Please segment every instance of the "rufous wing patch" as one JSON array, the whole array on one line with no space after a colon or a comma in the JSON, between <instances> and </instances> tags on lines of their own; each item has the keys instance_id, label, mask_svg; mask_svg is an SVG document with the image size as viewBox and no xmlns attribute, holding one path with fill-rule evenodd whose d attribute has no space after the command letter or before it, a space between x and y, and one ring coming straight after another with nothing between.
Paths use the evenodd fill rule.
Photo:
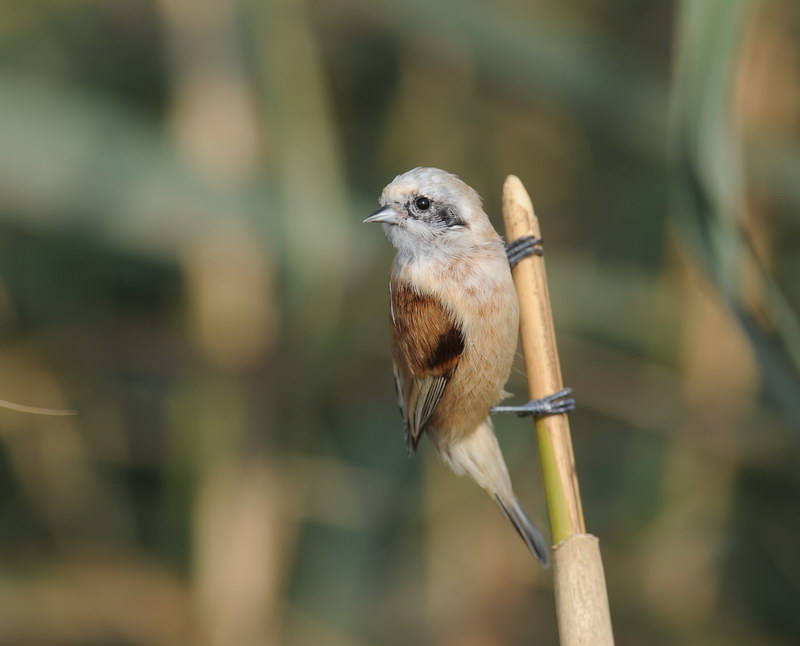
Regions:
<instances>
[{"instance_id":1,"label":"rufous wing patch","mask_svg":"<svg viewBox=\"0 0 800 646\"><path fill-rule=\"evenodd\" d=\"M408 285L398 281L391 281L391 336L398 396L404 420L409 451L415 450L426 425L440 400L464 350L464 340L461 328L454 318L436 297L418 292Z\"/></svg>"}]
</instances>

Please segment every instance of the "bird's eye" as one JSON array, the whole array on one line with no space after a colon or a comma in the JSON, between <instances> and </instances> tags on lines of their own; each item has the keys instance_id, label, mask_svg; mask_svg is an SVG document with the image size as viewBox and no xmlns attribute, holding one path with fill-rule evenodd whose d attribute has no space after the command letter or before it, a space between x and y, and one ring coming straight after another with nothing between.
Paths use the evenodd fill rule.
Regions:
<instances>
[{"instance_id":1,"label":"bird's eye","mask_svg":"<svg viewBox=\"0 0 800 646\"><path fill-rule=\"evenodd\" d=\"M419 210L424 211L430 208L430 200L426 197L418 197L415 201L415 205Z\"/></svg>"}]
</instances>

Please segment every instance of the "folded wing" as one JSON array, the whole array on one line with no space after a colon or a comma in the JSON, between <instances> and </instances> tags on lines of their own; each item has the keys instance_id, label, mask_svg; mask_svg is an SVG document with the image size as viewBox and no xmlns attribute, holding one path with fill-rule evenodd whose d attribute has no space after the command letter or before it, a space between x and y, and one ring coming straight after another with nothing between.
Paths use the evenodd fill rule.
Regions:
<instances>
[{"instance_id":1,"label":"folded wing","mask_svg":"<svg viewBox=\"0 0 800 646\"><path fill-rule=\"evenodd\" d=\"M416 449L420 438L432 416L458 364L464 349L463 330L448 309L434 296L420 293L401 281L394 281L390 284L391 298L391 332L396 384L399 402L405 425L406 437L409 452Z\"/></svg>"}]
</instances>

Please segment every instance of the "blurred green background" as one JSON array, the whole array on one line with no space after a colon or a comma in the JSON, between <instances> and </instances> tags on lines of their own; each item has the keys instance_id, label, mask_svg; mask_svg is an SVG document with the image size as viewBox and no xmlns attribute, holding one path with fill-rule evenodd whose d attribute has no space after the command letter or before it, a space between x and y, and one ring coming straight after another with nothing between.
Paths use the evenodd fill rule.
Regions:
<instances>
[{"instance_id":1,"label":"blurred green background","mask_svg":"<svg viewBox=\"0 0 800 646\"><path fill-rule=\"evenodd\" d=\"M364 0L5 0L0 7L0 399L32 406L78 410L74 417L41 416L0 408L0 642L1 646L509 645L557 643L550 571L540 570L485 493L439 464L428 446L408 460L393 391L387 340L387 280L392 250L379 229L361 224L386 182L411 167L432 164L456 173L480 192L498 229L501 181L511 172L525 181L541 219L565 381L576 390L580 408L570 417L588 528L600 536L618 645L787 645L800 643L800 326L800 5L793 0L575 1L540 0L371 2ZM496 425L519 495L535 519L546 519L531 423L501 418ZM521 402L526 389L520 361L509 388Z\"/></svg>"}]
</instances>

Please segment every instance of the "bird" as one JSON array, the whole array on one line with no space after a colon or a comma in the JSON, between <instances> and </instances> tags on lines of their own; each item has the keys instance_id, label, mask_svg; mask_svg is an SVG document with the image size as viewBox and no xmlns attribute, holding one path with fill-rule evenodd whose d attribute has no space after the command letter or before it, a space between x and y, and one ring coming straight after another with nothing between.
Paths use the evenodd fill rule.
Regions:
<instances>
[{"instance_id":1,"label":"bird","mask_svg":"<svg viewBox=\"0 0 800 646\"><path fill-rule=\"evenodd\" d=\"M504 391L516 352L520 311L510 269L525 256L541 252L539 238L519 239L506 247L485 213L478 193L457 176L437 168L418 167L397 176L382 190L378 209L363 221L381 224L396 253L390 276L390 339L395 381L409 455L415 452L424 434L445 463L458 475L468 475L492 497L536 559L547 568L550 554L544 536L517 500L493 426L490 414L506 412L537 416L569 412L575 404L569 388L521 406L498 406L509 394Z\"/></svg>"}]
</instances>

